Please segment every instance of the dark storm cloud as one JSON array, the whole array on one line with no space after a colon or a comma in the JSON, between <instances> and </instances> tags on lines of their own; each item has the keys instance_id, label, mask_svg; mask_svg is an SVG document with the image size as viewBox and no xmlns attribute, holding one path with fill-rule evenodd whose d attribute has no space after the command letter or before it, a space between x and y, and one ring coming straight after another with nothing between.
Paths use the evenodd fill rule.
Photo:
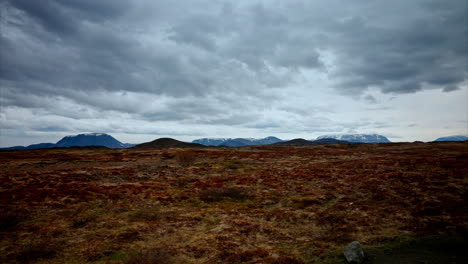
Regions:
<instances>
[{"instance_id":1,"label":"dark storm cloud","mask_svg":"<svg viewBox=\"0 0 468 264\"><path fill-rule=\"evenodd\" d=\"M360 94L368 103L378 103L375 97L366 94L367 90L374 89L393 94L411 93L427 89L440 89L446 92L457 90L462 82L467 80L468 57L466 44L468 40L467 5L465 0L431 1L342 1L338 0L322 1L185 1L45 0L41 1L10 0L0 3L2 9L1 32L1 57L2 105L45 109L75 118L86 116L84 112L70 113L65 105L55 108L49 105L62 100L79 107L129 113L144 120L160 120L191 121L206 124L247 124L251 127L263 127L278 122L265 119L256 125L254 120L262 118L251 113L268 109L279 96L272 91L299 84L305 90L330 88L299 81L303 74L326 75L340 93L351 95ZM299 105L296 114L306 116L307 109ZM281 99L292 105L286 91Z\"/></svg>"},{"instance_id":2,"label":"dark storm cloud","mask_svg":"<svg viewBox=\"0 0 468 264\"><path fill-rule=\"evenodd\" d=\"M355 17L348 21L335 25L336 31L342 34L337 36L334 43L338 45L338 63L341 63L335 75L342 90L349 93L358 92L368 87L375 86L388 93L410 93L424 89L425 84L443 88L445 92L455 90L467 78L468 62L468 52L466 43L468 43L467 3L464 1L452 0L442 9L439 4L433 5L434 1L425 1L426 5L421 5L420 9L425 12L418 17L410 18L403 24L398 20L402 14L384 15L395 21L389 25L381 25L378 19L367 19L359 17Z\"/></svg>"},{"instance_id":3,"label":"dark storm cloud","mask_svg":"<svg viewBox=\"0 0 468 264\"><path fill-rule=\"evenodd\" d=\"M87 20L97 22L116 17L124 13L129 6L126 1L114 0L102 0L98 1L88 0L43 0L39 1L21 0L6 0L10 5L26 13L30 17L42 25L44 29L62 35L77 33L82 22Z\"/></svg>"}]
</instances>

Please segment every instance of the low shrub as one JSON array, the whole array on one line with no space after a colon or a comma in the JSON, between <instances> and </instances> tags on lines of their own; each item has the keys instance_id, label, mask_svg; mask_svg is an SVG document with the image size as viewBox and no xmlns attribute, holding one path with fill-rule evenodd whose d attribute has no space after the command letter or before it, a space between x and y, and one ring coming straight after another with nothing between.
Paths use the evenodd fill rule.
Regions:
<instances>
[{"instance_id":1,"label":"low shrub","mask_svg":"<svg viewBox=\"0 0 468 264\"><path fill-rule=\"evenodd\" d=\"M25 220L26 218L27 220L27 215L24 211L13 211L0 213L0 231L4 231L14 227L20 224L20 222Z\"/></svg>"},{"instance_id":2,"label":"low shrub","mask_svg":"<svg viewBox=\"0 0 468 264\"><path fill-rule=\"evenodd\" d=\"M130 257L125 261L124 260L124 264L156 264L154 263L161 264L168 264L173 263L172 257L173 257L168 250L164 249L154 249L154 250L147 252L137 254Z\"/></svg>"},{"instance_id":3,"label":"low shrub","mask_svg":"<svg viewBox=\"0 0 468 264\"><path fill-rule=\"evenodd\" d=\"M304 264L304 262L291 257L281 256L282 257L274 258L270 259L265 262L265 263L272 264Z\"/></svg>"},{"instance_id":4,"label":"low shrub","mask_svg":"<svg viewBox=\"0 0 468 264\"><path fill-rule=\"evenodd\" d=\"M72 228L81 228L85 226L89 223L96 219L97 217L94 215L86 214L82 214L84 215L79 215L72 218L71 225Z\"/></svg>"},{"instance_id":5,"label":"low shrub","mask_svg":"<svg viewBox=\"0 0 468 264\"><path fill-rule=\"evenodd\" d=\"M197 157L197 154L193 151L185 151L177 153L176 158L177 161L181 166L186 167L187 167L193 164Z\"/></svg>"},{"instance_id":6,"label":"low shrub","mask_svg":"<svg viewBox=\"0 0 468 264\"><path fill-rule=\"evenodd\" d=\"M129 215L129 220L132 221L155 221L160 219L160 208L157 206L146 206L144 207L138 208L135 210L130 212Z\"/></svg>"},{"instance_id":7,"label":"low shrub","mask_svg":"<svg viewBox=\"0 0 468 264\"><path fill-rule=\"evenodd\" d=\"M49 259L54 257L63 247L58 243L53 242L48 240L42 240L40 241L36 241L30 242L20 247L18 253L17 251L15 255L15 259L20 263L30 263L35 262L40 259Z\"/></svg>"},{"instance_id":8,"label":"low shrub","mask_svg":"<svg viewBox=\"0 0 468 264\"><path fill-rule=\"evenodd\" d=\"M243 188L237 187L216 187L212 188L209 188L200 192L199 195L200 200L207 202L217 202L227 200L242 201L251 198L251 193L247 190Z\"/></svg>"},{"instance_id":9,"label":"low shrub","mask_svg":"<svg viewBox=\"0 0 468 264\"><path fill-rule=\"evenodd\" d=\"M149 206L140 207L129 213L129 220L132 221L151 221L166 220L174 218L178 215L177 211L170 210L153 205L149 205Z\"/></svg>"}]
</instances>

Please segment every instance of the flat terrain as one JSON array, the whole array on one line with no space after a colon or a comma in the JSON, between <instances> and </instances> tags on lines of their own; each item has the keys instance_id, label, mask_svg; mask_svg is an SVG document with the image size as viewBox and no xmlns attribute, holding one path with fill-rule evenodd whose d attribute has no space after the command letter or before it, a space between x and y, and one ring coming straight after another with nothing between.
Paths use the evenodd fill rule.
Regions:
<instances>
[{"instance_id":1,"label":"flat terrain","mask_svg":"<svg viewBox=\"0 0 468 264\"><path fill-rule=\"evenodd\" d=\"M468 222L466 194L468 187L468 142L447 142L443 143L406 143L308 146L304 147L272 146L237 148L172 149L152 150L110 149L58 149L0 152L0 262L5 263L343 263L341 248L351 241L359 240L365 247L381 263L390 263L389 254L407 243L427 236L442 236L466 243ZM440 263L461 263L466 260L458 251L442 250ZM405 254L411 248L398 251Z\"/></svg>"}]
</instances>

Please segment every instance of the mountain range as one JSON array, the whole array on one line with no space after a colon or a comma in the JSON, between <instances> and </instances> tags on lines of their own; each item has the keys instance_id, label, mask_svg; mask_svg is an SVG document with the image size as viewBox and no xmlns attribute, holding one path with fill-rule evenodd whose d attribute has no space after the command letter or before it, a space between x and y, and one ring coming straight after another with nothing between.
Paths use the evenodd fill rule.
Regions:
<instances>
[{"instance_id":1,"label":"mountain range","mask_svg":"<svg viewBox=\"0 0 468 264\"><path fill-rule=\"evenodd\" d=\"M331 135L323 135L318 137L317 139L331 138L355 143L388 143L392 142L389 139L384 136L376 134L333 134Z\"/></svg>"},{"instance_id":2,"label":"mountain range","mask_svg":"<svg viewBox=\"0 0 468 264\"><path fill-rule=\"evenodd\" d=\"M193 140L192 143L203 144L201 145L210 146L220 146L237 147L241 146L260 145L265 145L272 144L284 141L280 139L275 137L270 136L270 137L263 138L259 139L249 138L204 138Z\"/></svg>"},{"instance_id":3,"label":"mountain range","mask_svg":"<svg viewBox=\"0 0 468 264\"><path fill-rule=\"evenodd\" d=\"M186 147L220 146L235 147L257 145L300 145L323 144L369 143L387 143L392 142L384 136L376 134L336 134L319 136L316 140L295 139L287 141L272 136L260 139L250 138L203 138L194 140L190 143L168 138L161 138L151 142L143 143L138 145L134 144L122 143L111 136L103 133L86 133L75 135L67 136L63 138L56 143L42 143L25 146L17 146L4 148L0 148L0 150L23 150L40 149L60 147L76 147L103 146L109 148L130 148L135 146L135 149L162 148L175 147L181 148ZM464 141L468 140L468 136L457 136L441 137L434 141Z\"/></svg>"},{"instance_id":4,"label":"mountain range","mask_svg":"<svg viewBox=\"0 0 468 264\"><path fill-rule=\"evenodd\" d=\"M458 135L455 136L441 137L435 140L436 142L447 141L464 141L468 140L468 136Z\"/></svg>"},{"instance_id":5,"label":"mountain range","mask_svg":"<svg viewBox=\"0 0 468 264\"><path fill-rule=\"evenodd\" d=\"M279 142L272 145L292 146L303 146L310 145L329 144L354 144L354 143L346 141L334 139L332 138L325 138L314 140L307 140L300 138L296 139L295 139L287 141Z\"/></svg>"},{"instance_id":6,"label":"mountain range","mask_svg":"<svg viewBox=\"0 0 468 264\"><path fill-rule=\"evenodd\" d=\"M204 138L193 140L192 143L196 143L201 144L208 146L226 146L233 147L255 145L264 145L275 144L288 141L280 139L279 138L270 136L265 138L260 139L246 138ZM387 143L392 142L384 136L375 134L343 134L341 135L335 134L331 135L326 135L320 136L314 140L306 140L312 142L317 140L328 139L333 139L341 141L345 141L348 143Z\"/></svg>"},{"instance_id":7,"label":"mountain range","mask_svg":"<svg viewBox=\"0 0 468 264\"><path fill-rule=\"evenodd\" d=\"M17 146L5 148L1 148L1 150L28 150L37 149L52 148L75 147L98 146L102 146L110 148L127 148L135 146L135 144L122 143L111 136L107 134L101 133L86 133L82 134L66 136L60 140L56 143L45 143L35 144L27 146Z\"/></svg>"}]
</instances>

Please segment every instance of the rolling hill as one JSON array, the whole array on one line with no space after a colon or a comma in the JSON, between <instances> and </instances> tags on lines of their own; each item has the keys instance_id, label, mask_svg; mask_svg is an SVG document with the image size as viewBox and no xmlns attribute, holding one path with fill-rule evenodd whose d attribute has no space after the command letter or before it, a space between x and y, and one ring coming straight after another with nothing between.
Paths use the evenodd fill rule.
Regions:
<instances>
[{"instance_id":1,"label":"rolling hill","mask_svg":"<svg viewBox=\"0 0 468 264\"><path fill-rule=\"evenodd\" d=\"M153 141L140 144L139 144L131 148L134 149L141 150L150 149L154 149L173 148L203 148L207 146L195 143L189 143L180 141L170 138L160 138Z\"/></svg>"}]
</instances>

